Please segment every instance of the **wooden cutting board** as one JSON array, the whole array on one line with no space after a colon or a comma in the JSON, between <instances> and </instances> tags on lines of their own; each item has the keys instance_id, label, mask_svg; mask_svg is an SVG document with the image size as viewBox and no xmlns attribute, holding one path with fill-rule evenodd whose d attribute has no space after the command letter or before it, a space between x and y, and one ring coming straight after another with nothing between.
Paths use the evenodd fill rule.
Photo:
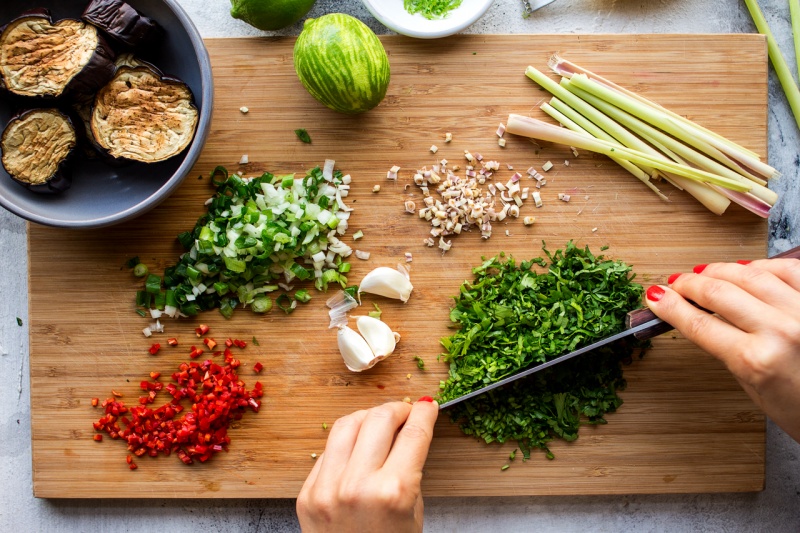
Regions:
<instances>
[{"instance_id":1,"label":"wooden cutting board","mask_svg":"<svg viewBox=\"0 0 800 533\"><path fill-rule=\"evenodd\" d=\"M316 103L301 87L292 68L292 38L208 40L216 86L212 131L200 161L179 191L159 208L136 221L104 230L79 232L29 226L33 478L35 496L52 498L121 497L170 498L295 497L325 442L328 428L342 415L385 402L435 394L447 367L437 361L438 339L447 334L450 300L481 258L505 251L521 259L539 256L543 239L554 250L572 240L630 263L643 284L663 283L670 273L690 270L697 263L764 257L768 224L734 206L722 217L713 216L688 196L664 184L671 201L665 204L609 160L582 152L577 158L565 147L545 146L538 155L529 141L509 136L506 149L499 148L494 131L510 112L540 116L539 105L547 96L522 74L529 63L544 71L548 57L555 51L723 134L762 154L766 154L767 68L765 40L752 35L460 36L432 42L384 36L392 67L392 81L385 101L370 113L353 117L337 114ZM414 293L407 305L367 297L366 307L379 303L384 320L403 335L396 354L370 371L354 374L343 366L320 294L290 317L277 310L264 317L240 310L229 322L213 311L193 320L167 321L166 333L147 340L140 331L149 321L134 313L134 293L141 285L122 264L136 254L158 274L182 253L174 235L192 227L212 191L207 174L218 164L247 172L303 172L328 158L353 177L351 231L365 232L356 248L372 252L369 261L354 260L350 280L356 284L370 268L402 262L404 252L412 252ZM583 429L576 443L553 442L554 461L540 453L501 472L513 445L488 445L462 435L442 414L424 475L425 496L723 492L762 490L765 465L765 419L720 364L679 336L669 334L657 339L648 355L625 370L629 382L620 411L608 416L608 425ZM231 432L230 452L187 468L175 457L140 458L137 472L128 470L124 443L108 439L94 443L92 424L101 414L89 401L121 391L127 404L136 404L139 382L154 370L169 375L197 343L192 329L201 321L210 324L212 338L258 339L242 353L241 377L250 387L258 378L267 392L261 413L247 413ZM410 183L413 170L443 157L461 163L465 148L522 170L552 161L541 210L526 203L521 214L537 216L536 224L525 228L520 220L498 225L487 242L474 233L458 236L447 256L422 245L429 227L403 211L403 200L420 196ZM175 336L181 345L149 356L148 346ZM398 183L386 181L386 170L395 163L403 168ZM314 143L302 145L292 131L306 127ZM557 201L559 192L572 192L571 203ZM266 368L257 378L251 368L259 360ZM426 360L425 371L416 368L415 354ZM238 166L241 155L249 154L250 165ZM432 143L441 147L435 157L428 151ZM452 143L444 143L445 131L454 134Z\"/></svg>"}]
</instances>

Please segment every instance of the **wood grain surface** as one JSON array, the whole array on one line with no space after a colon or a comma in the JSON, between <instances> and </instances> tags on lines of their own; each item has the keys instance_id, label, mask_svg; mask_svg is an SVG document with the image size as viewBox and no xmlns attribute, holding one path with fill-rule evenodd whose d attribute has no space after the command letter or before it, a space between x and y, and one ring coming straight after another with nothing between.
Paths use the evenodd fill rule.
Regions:
<instances>
[{"instance_id":1,"label":"wood grain surface","mask_svg":"<svg viewBox=\"0 0 800 533\"><path fill-rule=\"evenodd\" d=\"M566 147L544 146L538 155L529 141L509 136L506 149L498 148L495 130L510 112L543 117L537 106L547 96L523 75L528 64L543 70L554 51L766 155L767 67L765 40L753 35L539 35L473 36L429 41L382 37L391 61L392 79L385 102L369 113L353 117L337 114L316 103L300 86L292 66L292 38L208 40L216 86L212 131L200 161L177 193L150 214L111 229L77 232L30 225L31 400L34 494L50 498L124 497L168 498L295 497L313 464L312 453L322 453L329 428L339 416L388 401L435 394L448 368L437 360L439 338L447 334L449 302L481 257L506 252L520 259L540 256L543 239L552 250L572 240L632 264L642 284L664 283L670 273L686 271L698 263L764 257L768 224L735 206L719 218L682 193L663 183L671 202L665 203L607 159L582 152L576 159ZM134 293L142 284L122 265L136 254L158 274L182 253L174 235L193 226L212 190L207 175L218 164L252 175L263 171L302 172L328 159L353 177L351 231L364 230L356 248L372 252L369 261L354 260L350 280L356 284L370 268L402 262L404 252L412 252L414 293L406 305L368 296L364 305L380 304L384 320L403 336L394 355L368 372L350 373L341 362L320 293L289 317L276 310L265 317L239 310L229 322L213 310L196 319L166 322L167 332L147 340L140 331L149 321L134 314ZM663 493L759 491L764 487L765 419L721 365L675 333L654 341L654 349L626 369L625 403L605 426L584 428L575 443L554 442L555 461L538 454L501 472L513 445L488 445L462 435L443 413L437 425L423 484L425 496ZM205 464L185 466L176 457L140 458L138 471L128 470L122 441L93 442L92 422L102 414L89 401L118 390L128 404L136 404L139 383L152 370L167 375L187 359L195 325L208 322L213 338L259 339L242 352L240 374L249 387L258 379L267 391L261 412L247 415L231 429L232 447ZM498 225L489 241L474 233L457 236L447 256L422 245L429 227L403 211L403 200L420 196L411 183L412 171L441 157L461 163L465 148L521 170L553 161L540 210L527 203L521 213L538 217L534 226L524 228L521 219ZM175 336L181 344L152 356L146 352L151 343ZM299 143L292 130L306 127L314 143ZM398 183L386 181L386 170L396 164L402 167ZM251 369L257 360L266 368L257 378ZM570 191L572 202L559 202L556 194ZM415 365L416 354L427 362L424 372ZM249 155L249 165L236 165L244 153ZM444 144L444 132L453 132L453 142ZM435 157L428 150L432 143L441 147Z\"/></svg>"}]
</instances>

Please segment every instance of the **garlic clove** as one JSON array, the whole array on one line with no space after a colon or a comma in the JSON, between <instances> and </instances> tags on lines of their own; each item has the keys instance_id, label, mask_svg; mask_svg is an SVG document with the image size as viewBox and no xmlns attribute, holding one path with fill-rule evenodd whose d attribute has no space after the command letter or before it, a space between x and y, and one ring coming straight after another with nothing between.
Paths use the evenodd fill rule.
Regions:
<instances>
[{"instance_id":1,"label":"garlic clove","mask_svg":"<svg viewBox=\"0 0 800 533\"><path fill-rule=\"evenodd\" d=\"M387 267L378 267L366 275L359 286L359 294L363 292L374 294L407 302L411 294L413 287L408 277L397 270Z\"/></svg>"},{"instance_id":2,"label":"garlic clove","mask_svg":"<svg viewBox=\"0 0 800 533\"><path fill-rule=\"evenodd\" d=\"M376 357L365 339L356 332L347 326L344 326L339 329L337 336L339 350L348 369L354 372L360 372L370 368L379 362L384 357Z\"/></svg>"},{"instance_id":3,"label":"garlic clove","mask_svg":"<svg viewBox=\"0 0 800 533\"><path fill-rule=\"evenodd\" d=\"M385 358L393 352L400 335L392 331L388 325L380 320L369 316L359 316L356 321L357 328L366 341L376 357Z\"/></svg>"}]
</instances>

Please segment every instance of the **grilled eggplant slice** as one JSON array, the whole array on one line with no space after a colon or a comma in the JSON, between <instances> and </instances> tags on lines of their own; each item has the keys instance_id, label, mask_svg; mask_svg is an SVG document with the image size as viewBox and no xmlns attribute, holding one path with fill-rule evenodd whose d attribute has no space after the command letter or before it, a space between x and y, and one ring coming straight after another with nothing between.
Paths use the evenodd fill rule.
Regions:
<instances>
[{"instance_id":1,"label":"grilled eggplant slice","mask_svg":"<svg viewBox=\"0 0 800 533\"><path fill-rule=\"evenodd\" d=\"M92 0L83 12L82 19L98 27L113 39L130 48L134 48L147 41L158 31L158 24L153 20L144 16L127 3L119 0Z\"/></svg>"},{"instance_id":2,"label":"grilled eggplant slice","mask_svg":"<svg viewBox=\"0 0 800 533\"><path fill-rule=\"evenodd\" d=\"M34 192L45 193L59 193L69 189L71 182L68 166L68 161L73 153L77 143L76 131L69 117L56 109L31 109L12 118L0 138L0 146L2 150L2 165L11 177Z\"/></svg>"},{"instance_id":3,"label":"grilled eggplant slice","mask_svg":"<svg viewBox=\"0 0 800 533\"><path fill-rule=\"evenodd\" d=\"M149 163L164 161L182 152L191 143L198 121L198 111L193 102L193 96L188 86L179 80L165 76L155 68L146 65L137 67L121 66L111 81L99 91L95 99L91 120L92 137L98 146L111 157Z\"/></svg>"},{"instance_id":4,"label":"grilled eggplant slice","mask_svg":"<svg viewBox=\"0 0 800 533\"><path fill-rule=\"evenodd\" d=\"M91 94L108 82L115 72L114 53L95 27L80 20L66 19L53 23L49 12L44 8L22 14L5 26L0 33L0 78L5 89L17 96L56 98L66 94L80 95Z\"/></svg>"}]
</instances>

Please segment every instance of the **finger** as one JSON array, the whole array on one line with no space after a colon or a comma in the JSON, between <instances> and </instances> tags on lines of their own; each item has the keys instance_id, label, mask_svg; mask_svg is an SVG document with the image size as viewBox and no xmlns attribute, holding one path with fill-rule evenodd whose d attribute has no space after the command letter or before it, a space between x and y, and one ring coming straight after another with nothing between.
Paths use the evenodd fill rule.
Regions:
<instances>
[{"instance_id":1,"label":"finger","mask_svg":"<svg viewBox=\"0 0 800 533\"><path fill-rule=\"evenodd\" d=\"M764 259L762 260L752 261L747 264L748 267L754 267L771 273L777 277L789 286L796 291L800 292L800 259Z\"/></svg>"},{"instance_id":2,"label":"finger","mask_svg":"<svg viewBox=\"0 0 800 533\"><path fill-rule=\"evenodd\" d=\"M769 261L763 261L760 266L756 264L745 265L733 263L718 263L709 265L702 271L701 275L730 282L763 302L780 310L785 313L795 313L800 296L798 292L771 271L764 268L769 266ZM780 264L776 270L781 270ZM800 261L796 262L800 265Z\"/></svg>"},{"instance_id":3,"label":"finger","mask_svg":"<svg viewBox=\"0 0 800 533\"><path fill-rule=\"evenodd\" d=\"M303 485L299 494L298 498L306 498L312 489L318 477L319 472L321 468L324 457L324 452L316 461L312 469L306 479Z\"/></svg>"},{"instance_id":4,"label":"finger","mask_svg":"<svg viewBox=\"0 0 800 533\"><path fill-rule=\"evenodd\" d=\"M340 418L334 423L327 441L316 483L326 488L337 482L342 472L346 467L354 448L360 429L368 411L362 410Z\"/></svg>"},{"instance_id":5,"label":"finger","mask_svg":"<svg viewBox=\"0 0 800 533\"><path fill-rule=\"evenodd\" d=\"M433 435L433 429L439 413L438 404L434 401L426 401L422 399L414 404L406 422L397 437L384 467L387 470L404 474L411 474L420 477L426 460Z\"/></svg>"},{"instance_id":6,"label":"finger","mask_svg":"<svg viewBox=\"0 0 800 533\"><path fill-rule=\"evenodd\" d=\"M365 473L373 472L382 467L388 456L398 430L407 419L412 409L410 404L403 402L390 402L368 410L358 437L350 464L354 472Z\"/></svg>"},{"instance_id":7,"label":"finger","mask_svg":"<svg viewBox=\"0 0 800 533\"><path fill-rule=\"evenodd\" d=\"M685 298L693 301L699 305L716 313L740 329L749 332L753 332L762 328L765 323L780 319L781 313L773 307L755 297L743 289L728 281L715 278L710 275L689 273L682 275L675 280L671 288Z\"/></svg>"},{"instance_id":8,"label":"finger","mask_svg":"<svg viewBox=\"0 0 800 533\"><path fill-rule=\"evenodd\" d=\"M646 302L649 307L657 316L671 325L687 338L704 350L723 361L730 369L735 365L738 351L741 347L746 345L747 334L730 324L704 311L697 308L688 302L679 294L670 288L662 286L652 286L646 292Z\"/></svg>"}]
</instances>

